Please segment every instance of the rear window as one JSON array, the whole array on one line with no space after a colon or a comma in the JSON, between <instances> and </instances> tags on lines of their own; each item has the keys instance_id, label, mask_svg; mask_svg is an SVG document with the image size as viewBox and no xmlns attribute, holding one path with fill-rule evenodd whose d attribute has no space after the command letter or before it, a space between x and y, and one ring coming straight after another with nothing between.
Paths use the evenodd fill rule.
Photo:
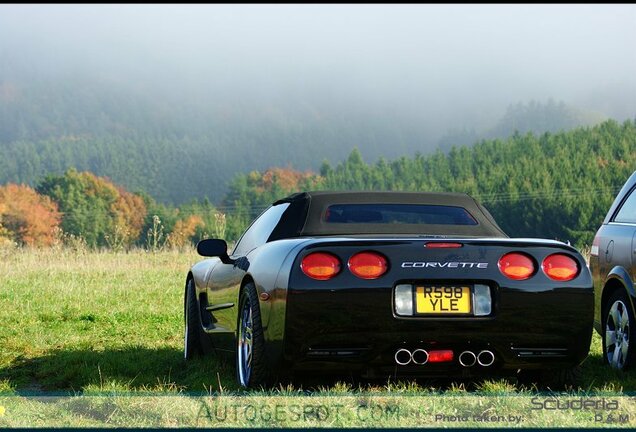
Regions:
<instances>
[{"instance_id":1,"label":"rear window","mask_svg":"<svg viewBox=\"0 0 636 432\"><path fill-rule=\"evenodd\" d=\"M425 224L448 225L478 225L476 219L465 209L461 207L449 206L406 204L335 204L328 207L323 217L324 222L330 223L381 224Z\"/></svg>"}]
</instances>

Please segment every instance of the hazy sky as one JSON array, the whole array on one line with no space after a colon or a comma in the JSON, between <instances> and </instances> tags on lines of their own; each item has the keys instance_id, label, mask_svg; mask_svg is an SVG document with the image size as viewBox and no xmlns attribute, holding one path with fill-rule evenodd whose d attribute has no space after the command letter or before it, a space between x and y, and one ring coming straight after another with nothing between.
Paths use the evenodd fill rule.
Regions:
<instances>
[{"instance_id":1,"label":"hazy sky","mask_svg":"<svg viewBox=\"0 0 636 432\"><path fill-rule=\"evenodd\" d=\"M24 61L48 73L86 74L138 88L161 92L171 90L185 97L206 99L212 95L230 100L274 100L297 101L336 108L428 110L434 124L462 117L469 123L497 119L508 104L531 99L543 100L549 97L594 108L601 98L616 93L636 99L636 5L8 5L0 5L0 62Z\"/></svg>"}]
</instances>

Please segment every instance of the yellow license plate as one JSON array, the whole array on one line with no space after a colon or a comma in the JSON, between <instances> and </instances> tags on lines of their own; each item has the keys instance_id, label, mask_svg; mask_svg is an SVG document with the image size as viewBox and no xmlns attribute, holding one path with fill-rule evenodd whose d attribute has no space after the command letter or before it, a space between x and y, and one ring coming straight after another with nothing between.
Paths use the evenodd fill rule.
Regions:
<instances>
[{"instance_id":1,"label":"yellow license plate","mask_svg":"<svg viewBox=\"0 0 636 432\"><path fill-rule=\"evenodd\" d=\"M470 287L464 286L418 286L416 289L416 312L420 314L471 314L471 292Z\"/></svg>"}]
</instances>

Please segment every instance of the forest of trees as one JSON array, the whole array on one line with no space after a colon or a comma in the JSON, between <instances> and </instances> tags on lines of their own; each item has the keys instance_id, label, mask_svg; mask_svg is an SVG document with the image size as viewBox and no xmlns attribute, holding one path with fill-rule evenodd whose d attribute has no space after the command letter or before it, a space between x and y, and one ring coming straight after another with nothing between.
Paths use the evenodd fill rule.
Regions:
<instances>
[{"instance_id":1,"label":"forest of trees","mask_svg":"<svg viewBox=\"0 0 636 432\"><path fill-rule=\"evenodd\" d=\"M145 192L132 193L107 178L71 169L61 174L48 174L33 188L27 185L10 183L0 186L0 243L9 241L26 246L49 246L62 242L84 242L87 247L123 250L133 247L158 248L187 246L205 237L221 237L233 242L254 218L274 201L294 192L305 190L374 190L466 192L482 201L505 231L512 237L538 237L569 241L578 246L590 245L594 234L623 183L636 168L636 121L619 122L608 120L596 126L540 135L515 133L507 139L482 140L471 147L452 147L450 151L388 160L382 158L373 164L366 163L361 152L355 148L344 161L334 166L324 160L319 173L297 171L290 166L235 175L222 202L216 206L206 199L175 206L159 202ZM174 180L186 181L180 176Z\"/></svg>"},{"instance_id":2,"label":"forest of trees","mask_svg":"<svg viewBox=\"0 0 636 432\"><path fill-rule=\"evenodd\" d=\"M61 245L86 248L106 248L114 250L127 250L133 247L142 247L153 251L165 248L180 248L191 245L203 237L225 237L225 215L219 214L208 200L201 203L194 201L179 208L162 205L146 194L131 193L104 177L98 177L91 173L70 169L62 175L48 175L34 189L28 186L10 183L0 187L0 245L9 243L21 246L42 247Z\"/></svg>"},{"instance_id":3,"label":"forest of trees","mask_svg":"<svg viewBox=\"0 0 636 432\"><path fill-rule=\"evenodd\" d=\"M563 101L557 102L549 98L545 103L532 100L527 103L510 104L503 116L494 126L482 131L464 128L450 130L439 140L439 148L444 151L450 150L450 148L473 144L481 139L494 139L508 137L516 133L524 134L530 132L537 134L548 132L553 133L573 129L579 126L600 124L607 117L599 113L579 109L567 105Z\"/></svg>"},{"instance_id":4,"label":"forest of trees","mask_svg":"<svg viewBox=\"0 0 636 432\"><path fill-rule=\"evenodd\" d=\"M269 203L289 192L305 189L348 190L441 191L467 193L479 199L491 212L500 225L510 236L558 239L580 245L590 245L594 235L621 186L636 168L636 121L617 122L609 120L597 126L541 135L516 133L506 140L483 140L471 147L453 147L447 154L439 151L431 155L416 155L412 158L402 157L392 161L381 159L376 164L366 164L359 150L354 150L346 160L334 167L324 162L319 174L300 176L296 182L276 178L266 187L263 181L265 176L256 172L237 176L231 184L224 203L235 220L241 220L236 226L228 223L228 235L232 237L237 235L246 220L252 218Z\"/></svg>"},{"instance_id":5,"label":"forest of trees","mask_svg":"<svg viewBox=\"0 0 636 432\"><path fill-rule=\"evenodd\" d=\"M519 103L510 106L500 122L480 129L451 131L440 139L439 125L431 125L422 111L396 112L389 110L349 110L345 107L323 107L302 100L286 103L277 100L255 103L239 100L225 102L212 98L182 100L183 96L161 98L143 91L125 88L108 81L95 81L87 78L47 79L24 72L25 77L0 68L0 185L10 182L36 187L44 174L62 175L69 167L107 177L130 191L144 191L160 202L181 205L194 198L221 201L234 174L288 165L301 170L318 169L324 157L335 163L345 158L355 145L373 162L380 157L395 158L417 152L428 153L437 148L447 152L453 146L470 145L482 138L508 137L514 130L540 132L566 129L600 122L604 117L583 112L555 101Z\"/></svg>"}]
</instances>

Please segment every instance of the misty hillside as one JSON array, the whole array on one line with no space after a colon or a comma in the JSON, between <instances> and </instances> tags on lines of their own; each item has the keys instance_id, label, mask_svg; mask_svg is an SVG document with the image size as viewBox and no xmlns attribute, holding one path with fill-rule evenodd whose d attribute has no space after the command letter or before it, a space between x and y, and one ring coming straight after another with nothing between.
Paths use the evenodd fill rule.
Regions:
<instances>
[{"instance_id":1,"label":"misty hillside","mask_svg":"<svg viewBox=\"0 0 636 432\"><path fill-rule=\"evenodd\" d=\"M503 230L512 237L532 237L568 240L580 246L591 244L594 235L620 188L636 168L636 119L620 124L611 119L592 127L581 127L565 132L534 134L516 134L507 139L483 140L471 147L454 148L446 154L442 152L368 163L361 152L356 149L343 161L335 166L324 164L319 175L306 175L286 169L271 169L263 173L255 172L237 176L232 182L222 210L229 212L228 237L237 238L247 224L272 202L288 194L303 190L373 190L463 192L477 198L487 207Z\"/></svg>"},{"instance_id":2,"label":"misty hillside","mask_svg":"<svg viewBox=\"0 0 636 432\"><path fill-rule=\"evenodd\" d=\"M141 189L164 201L178 202L194 197L220 198L229 179L236 173L278 165L290 164L301 169L317 169L324 158L336 162L343 159L354 146L362 147L373 159L380 156L395 157L425 146L432 147L426 134L412 119L386 116L378 112L359 112L348 115L299 101L297 105L272 100L270 104L255 105L239 101L229 103L171 100L129 91L125 86L110 82L90 82L75 79L30 81L0 79L0 182L24 182L32 185L46 173L60 173L71 167L109 177L131 189Z\"/></svg>"},{"instance_id":3,"label":"misty hillside","mask_svg":"<svg viewBox=\"0 0 636 432\"><path fill-rule=\"evenodd\" d=\"M551 133L570 130L580 126L597 124L607 119L607 115L596 112L569 106L562 101L556 102L550 98L547 102L543 103L532 100L526 104L521 102L509 105L505 113L493 126L478 132L474 129L452 129L439 139L439 148L443 150L449 150L454 146L464 146L471 145L479 140L488 139L502 139L517 134L535 133L539 135L547 132Z\"/></svg>"},{"instance_id":4,"label":"misty hillside","mask_svg":"<svg viewBox=\"0 0 636 432\"><path fill-rule=\"evenodd\" d=\"M368 161L422 154L529 131L539 134L613 119L620 122L636 117L636 56L631 55L636 34L633 19L636 9L628 5L451 5L307 5L123 4L73 5L0 5L0 180L33 184L48 173L59 174L71 167L111 178L131 191L142 190L165 202L179 203L204 195L218 203L234 175L275 166L317 170L325 159L337 165L357 146Z\"/></svg>"},{"instance_id":5,"label":"misty hillside","mask_svg":"<svg viewBox=\"0 0 636 432\"><path fill-rule=\"evenodd\" d=\"M299 101L298 106L273 100L270 105L204 103L194 100L189 105L180 100L161 99L144 93L131 91L123 85L107 81L99 82L82 79L46 80L0 79L0 183L15 182L33 185L47 173L61 173L71 167L108 177L131 190L142 190L165 202L181 203L194 197L201 198L206 196L217 202L226 190L228 181L237 173L289 165L297 169L318 169L325 158L334 164L345 158L354 147L361 149L369 160L432 152L436 147L446 150L458 145L470 145L482 138L504 138L515 132L557 131L600 122L604 118L553 101L512 104L500 120L482 131L460 134L448 133L438 140L413 117L406 117L368 110L358 110L349 114Z\"/></svg>"}]
</instances>

